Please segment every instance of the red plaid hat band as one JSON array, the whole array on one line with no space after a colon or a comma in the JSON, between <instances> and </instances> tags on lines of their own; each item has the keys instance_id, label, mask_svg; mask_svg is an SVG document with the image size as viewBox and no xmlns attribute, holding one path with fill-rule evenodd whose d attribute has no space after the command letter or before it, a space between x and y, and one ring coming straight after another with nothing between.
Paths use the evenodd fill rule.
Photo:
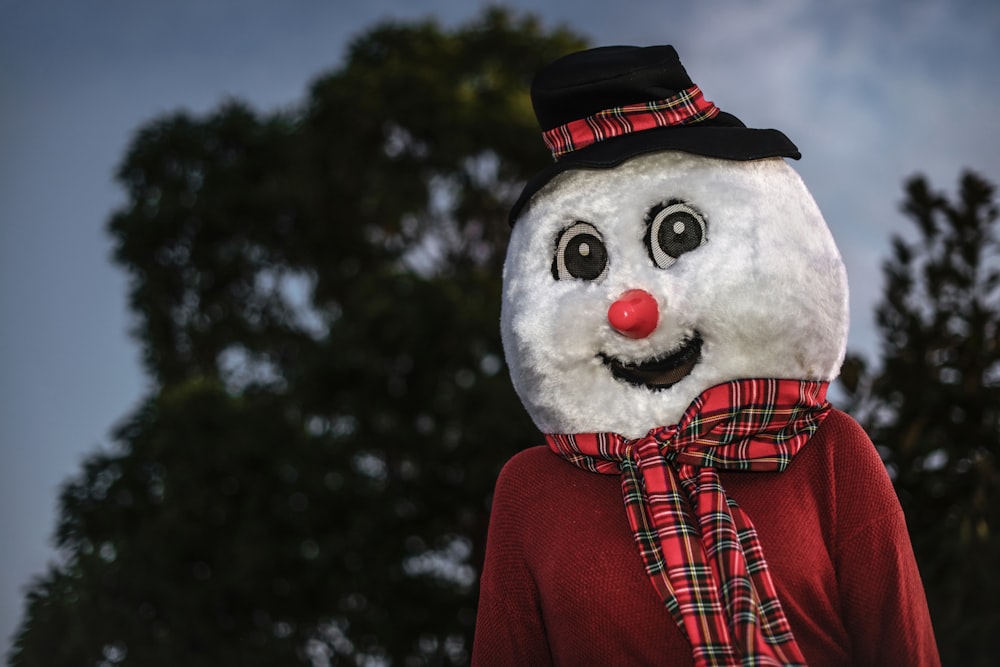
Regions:
<instances>
[{"instance_id":1,"label":"red plaid hat band","mask_svg":"<svg viewBox=\"0 0 1000 667\"><path fill-rule=\"evenodd\" d=\"M666 99L634 104L603 110L585 118L572 121L543 132L543 139L556 160L567 154L603 140L656 128L687 125L700 122L715 117L720 111L712 102L705 100L702 92L696 84L673 96Z\"/></svg>"}]
</instances>

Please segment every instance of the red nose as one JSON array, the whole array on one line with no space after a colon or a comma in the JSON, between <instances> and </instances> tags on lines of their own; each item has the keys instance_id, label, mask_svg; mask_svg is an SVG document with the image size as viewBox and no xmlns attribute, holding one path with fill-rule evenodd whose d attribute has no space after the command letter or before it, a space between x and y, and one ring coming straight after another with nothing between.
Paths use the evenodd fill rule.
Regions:
<instances>
[{"instance_id":1,"label":"red nose","mask_svg":"<svg viewBox=\"0 0 1000 667\"><path fill-rule=\"evenodd\" d=\"M658 307L656 301L652 295L642 289L633 289L622 294L610 307L608 311L608 321L613 328L621 334L628 337L637 339L646 337L654 331L658 323Z\"/></svg>"}]
</instances>

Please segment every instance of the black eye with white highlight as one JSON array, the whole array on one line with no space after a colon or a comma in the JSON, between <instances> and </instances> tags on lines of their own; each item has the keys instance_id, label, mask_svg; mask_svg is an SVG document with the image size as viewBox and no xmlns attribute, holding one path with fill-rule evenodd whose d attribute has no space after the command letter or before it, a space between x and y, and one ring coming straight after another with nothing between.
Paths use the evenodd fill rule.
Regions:
<instances>
[{"instance_id":1,"label":"black eye with white highlight","mask_svg":"<svg viewBox=\"0 0 1000 667\"><path fill-rule=\"evenodd\" d=\"M578 221L562 230L556 241L556 250L552 266L552 274L558 280L574 279L588 281L596 281L601 279L607 274L608 262L608 254L600 232L591 224Z\"/></svg>"},{"instance_id":2,"label":"black eye with white highlight","mask_svg":"<svg viewBox=\"0 0 1000 667\"><path fill-rule=\"evenodd\" d=\"M680 256L699 247L707 242L707 226L704 217L698 210L686 203L675 200L653 207L647 217L647 232L645 241L650 258L660 268L667 268L676 262Z\"/></svg>"}]
</instances>

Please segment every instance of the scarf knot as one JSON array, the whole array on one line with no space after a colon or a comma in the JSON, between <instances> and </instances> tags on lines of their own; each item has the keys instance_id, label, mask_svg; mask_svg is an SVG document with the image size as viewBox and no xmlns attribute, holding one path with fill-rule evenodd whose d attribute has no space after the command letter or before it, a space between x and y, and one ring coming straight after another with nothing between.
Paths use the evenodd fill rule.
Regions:
<instances>
[{"instance_id":1,"label":"scarf knot","mask_svg":"<svg viewBox=\"0 0 1000 667\"><path fill-rule=\"evenodd\" d=\"M546 434L548 445L554 452L585 471L620 475L626 513L650 581L692 646L692 655L697 666L805 665L804 660L776 594L756 531L749 517L724 492L718 470L782 472L831 410L825 398L828 382L764 379L735 381L711 387L694 401L677 424L655 428L635 440L614 433Z\"/></svg>"}]
</instances>

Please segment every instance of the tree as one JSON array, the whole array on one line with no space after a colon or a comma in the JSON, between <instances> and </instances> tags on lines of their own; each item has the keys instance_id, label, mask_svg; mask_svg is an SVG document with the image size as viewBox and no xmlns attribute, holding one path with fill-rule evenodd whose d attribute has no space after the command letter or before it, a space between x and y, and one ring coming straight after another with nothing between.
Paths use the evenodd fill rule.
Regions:
<instances>
[{"instance_id":1,"label":"tree","mask_svg":"<svg viewBox=\"0 0 1000 667\"><path fill-rule=\"evenodd\" d=\"M904 508L931 609L944 664L993 665L1000 642L1000 579L995 571L1000 559L1000 240L997 227L998 212L995 187L972 172L963 173L955 202L932 190L922 176L908 181L903 209L920 234L913 243L894 236L892 257L884 264L885 293L876 313L882 341L882 364L878 372L868 372L861 358L849 357L842 374L855 411L883 455Z\"/></svg>"},{"instance_id":2,"label":"tree","mask_svg":"<svg viewBox=\"0 0 1000 667\"><path fill-rule=\"evenodd\" d=\"M547 162L526 91L534 70L584 43L565 29L546 31L534 18L489 9L477 21L448 33L432 22L380 25L352 42L343 67L314 81L303 105L267 115L231 100L203 118L180 112L153 120L138 131L117 172L128 202L109 219L116 260L130 275L130 304L151 385L150 396L116 431L112 448L92 455L62 490L56 539L62 562L32 583L10 661L14 667L100 665L462 664L468 660L489 498L501 462L538 438L508 383L498 336L500 272L507 209L524 179Z\"/></svg>"}]
</instances>

